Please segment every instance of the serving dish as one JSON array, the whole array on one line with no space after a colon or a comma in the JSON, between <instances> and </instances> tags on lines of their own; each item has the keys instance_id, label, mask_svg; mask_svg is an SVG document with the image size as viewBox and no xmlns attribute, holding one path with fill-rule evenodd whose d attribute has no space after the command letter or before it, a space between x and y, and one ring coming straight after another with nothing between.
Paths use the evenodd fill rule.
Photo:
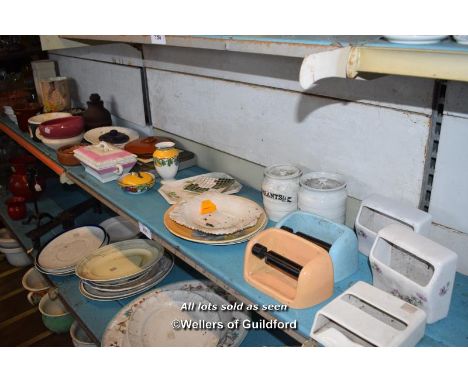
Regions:
<instances>
[{"instance_id":1,"label":"serving dish","mask_svg":"<svg viewBox=\"0 0 468 382\"><path fill-rule=\"evenodd\" d=\"M173 328L172 324L175 320L181 322L185 321L206 322L213 323L221 321L218 312L214 311L202 311L197 309L190 311L183 310L184 304L191 303L196 306L203 305L207 306L210 302L198 294L187 291L177 290L165 291L155 292L146 296L135 303L128 324L128 331L127 335L130 345L138 347L145 346L178 347L210 347L217 346L220 340L220 337L216 330L203 329L197 330L178 330Z\"/></svg>"},{"instance_id":2,"label":"serving dish","mask_svg":"<svg viewBox=\"0 0 468 382\"><path fill-rule=\"evenodd\" d=\"M70 145L74 145L78 144L82 141L83 137L83 133L76 136L68 138L63 138L53 139L47 138L43 136L42 135L38 129L36 133L37 138L43 143L47 146L56 151L60 148L64 146Z\"/></svg>"},{"instance_id":3,"label":"serving dish","mask_svg":"<svg viewBox=\"0 0 468 382\"><path fill-rule=\"evenodd\" d=\"M89 299L99 301L114 301L130 297L143 292L152 288L165 279L172 269L174 262L172 255L166 253L157 264L142 277L138 277L137 280L117 285L107 285L103 284L99 285L91 282L81 281L79 287L81 294Z\"/></svg>"},{"instance_id":4,"label":"serving dish","mask_svg":"<svg viewBox=\"0 0 468 382\"><path fill-rule=\"evenodd\" d=\"M134 140L130 142L125 145L124 149L138 156L138 158L148 159L152 160L153 154L156 149L155 144L162 142L172 142L174 141L166 137L154 136L150 136L139 139Z\"/></svg>"},{"instance_id":5,"label":"serving dish","mask_svg":"<svg viewBox=\"0 0 468 382\"><path fill-rule=\"evenodd\" d=\"M68 145L61 147L57 150L57 158L59 162L65 165L70 166L76 166L80 165L81 162L76 158L73 151L83 146L85 146L88 144L71 144L73 145Z\"/></svg>"},{"instance_id":6,"label":"serving dish","mask_svg":"<svg viewBox=\"0 0 468 382\"><path fill-rule=\"evenodd\" d=\"M119 144L115 144L115 146L120 148L124 147L127 143L139 138L139 133L133 129L115 126L106 126L104 127L100 127L92 129L86 132L84 136L85 140L94 145L99 144L100 140L99 138L103 135L108 133L112 130L114 130L118 133L124 134L128 136L128 140L124 142Z\"/></svg>"},{"instance_id":7,"label":"serving dish","mask_svg":"<svg viewBox=\"0 0 468 382\"><path fill-rule=\"evenodd\" d=\"M153 267L149 268L146 272L139 275L132 279L117 283L96 282L86 281L83 282L89 292L92 293L98 294L102 292L117 293L115 294L123 293L145 287L150 284L152 284L156 281L158 282L162 281L172 268L174 263L174 257L166 251L161 258ZM97 297L110 297L105 295L97 295Z\"/></svg>"},{"instance_id":8,"label":"serving dish","mask_svg":"<svg viewBox=\"0 0 468 382\"><path fill-rule=\"evenodd\" d=\"M165 249L159 244L150 240L138 239L134 239L108 245L95 251L91 254L83 258L76 266L76 274L83 280L94 282L122 282L143 273L156 264L162 258Z\"/></svg>"},{"instance_id":9,"label":"serving dish","mask_svg":"<svg viewBox=\"0 0 468 382\"><path fill-rule=\"evenodd\" d=\"M119 311L109 323L104 333L102 340L102 346L131 346L127 336L129 319L133 311L134 304L139 301L147 295L160 291L180 290L187 291L198 294L213 304L220 306L225 306L235 303L237 300L213 283L207 280L201 281L195 280L173 283L149 292L128 304ZM241 324L239 327L225 330L220 341L218 342L218 346L229 347L239 346L247 335L247 331ZM251 319L246 312L236 310L230 311L219 311L221 321L226 328L228 322L231 322L237 319L242 322L242 321Z\"/></svg>"},{"instance_id":10,"label":"serving dish","mask_svg":"<svg viewBox=\"0 0 468 382\"><path fill-rule=\"evenodd\" d=\"M448 35L383 35L389 42L401 44L435 44L448 37Z\"/></svg>"},{"instance_id":11,"label":"serving dish","mask_svg":"<svg viewBox=\"0 0 468 382\"><path fill-rule=\"evenodd\" d=\"M32 125L36 125L38 126L43 123L50 120L58 119L72 116L72 114L67 112L50 112L52 113L47 113L39 114L28 119L28 123Z\"/></svg>"},{"instance_id":12,"label":"serving dish","mask_svg":"<svg viewBox=\"0 0 468 382\"><path fill-rule=\"evenodd\" d=\"M107 219L99 224L106 231L109 236L110 242L111 243L128 240L135 238L139 233L139 229L137 225L132 222L129 218L122 216L116 216L111 218Z\"/></svg>"},{"instance_id":13,"label":"serving dish","mask_svg":"<svg viewBox=\"0 0 468 382\"><path fill-rule=\"evenodd\" d=\"M71 116L69 117L49 120L44 122L40 124L39 129L40 133L44 138L53 139L62 139L75 137L83 133L84 127L84 121L82 117L78 116Z\"/></svg>"},{"instance_id":14,"label":"serving dish","mask_svg":"<svg viewBox=\"0 0 468 382\"><path fill-rule=\"evenodd\" d=\"M223 235L218 235L210 234L195 230L179 224L170 218L170 212L177 206L171 206L166 212L163 219L165 227L174 235L187 240L199 243L215 245L228 245L240 243L247 241L258 232L264 229L268 222L266 214L262 213L254 226L245 229L231 234Z\"/></svg>"},{"instance_id":15,"label":"serving dish","mask_svg":"<svg viewBox=\"0 0 468 382\"><path fill-rule=\"evenodd\" d=\"M118 184L123 191L130 194L140 194L145 192L153 187L155 183L155 177L152 173L146 172L131 172L121 176L118 180Z\"/></svg>"},{"instance_id":16,"label":"serving dish","mask_svg":"<svg viewBox=\"0 0 468 382\"><path fill-rule=\"evenodd\" d=\"M262 208L255 202L249 199L242 197L222 194L211 191L194 197L186 202L182 202L174 206L169 215L170 218L179 224L198 231L216 235L224 235L234 233L256 225L259 218L264 212ZM201 206L207 201L215 205L215 209L207 213L201 213Z\"/></svg>"},{"instance_id":17,"label":"serving dish","mask_svg":"<svg viewBox=\"0 0 468 382\"><path fill-rule=\"evenodd\" d=\"M107 244L109 240L107 233L102 227L89 225L76 228L65 232L58 235L47 243L39 253L36 259L39 270L55 274L69 273L80 260L102 246Z\"/></svg>"}]
</instances>

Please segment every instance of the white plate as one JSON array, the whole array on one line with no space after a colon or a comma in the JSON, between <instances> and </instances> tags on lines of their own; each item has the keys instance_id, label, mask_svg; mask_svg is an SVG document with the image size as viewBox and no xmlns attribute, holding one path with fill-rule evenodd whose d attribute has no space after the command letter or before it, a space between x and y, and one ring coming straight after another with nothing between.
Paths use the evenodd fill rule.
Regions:
<instances>
[{"instance_id":1,"label":"white plate","mask_svg":"<svg viewBox=\"0 0 468 382\"><path fill-rule=\"evenodd\" d=\"M86 297L98 300L118 300L144 291L160 283L170 272L173 266L174 262L173 256L169 254L165 254L161 260L144 277L133 282L116 286L98 286L94 284L90 284L81 280L80 289Z\"/></svg>"},{"instance_id":2,"label":"white plate","mask_svg":"<svg viewBox=\"0 0 468 382\"><path fill-rule=\"evenodd\" d=\"M201 195L196 196L189 200L176 205L170 213L170 218L179 224L195 230L217 235L228 234L243 230L256 224L259 218L264 211L258 204L249 199L237 196L221 194L216 192L208 192ZM200 211L201 204L203 200L211 200L216 206L216 211L206 214L201 214Z\"/></svg>"},{"instance_id":3,"label":"white plate","mask_svg":"<svg viewBox=\"0 0 468 382\"><path fill-rule=\"evenodd\" d=\"M42 269L51 272L63 270L65 271L75 266L80 260L108 242L108 236L103 228L96 226L85 226L73 229L57 236L46 244L37 257L37 263Z\"/></svg>"},{"instance_id":4,"label":"white plate","mask_svg":"<svg viewBox=\"0 0 468 382\"><path fill-rule=\"evenodd\" d=\"M102 339L102 346L130 346L127 336L128 326L128 321L132 313L132 308L135 302L147 295L157 291L180 290L188 291L198 294L219 307L223 305L227 305L236 301L236 299L208 280L203 281L195 280L189 280L170 284L152 291L129 303L117 313L107 326ZM229 347L239 346L247 335L247 330L240 325L238 329L227 329L225 334L218 344L218 346ZM225 311L220 313L220 319L225 325L229 322L238 319L241 321L250 319L249 315L243 312L237 311Z\"/></svg>"},{"instance_id":5,"label":"white plate","mask_svg":"<svg viewBox=\"0 0 468 382\"><path fill-rule=\"evenodd\" d=\"M184 305L192 303L196 306L202 305L209 306L209 301L197 294L187 291L176 290L172 291L160 291L149 294L134 303L132 313L129 320L127 336L129 344L134 347L149 346L172 347L216 347L220 340L219 331L206 329L194 330L175 330L172 325L173 320L192 322L206 323L215 323L220 322L219 314L215 311L183 310Z\"/></svg>"},{"instance_id":6,"label":"white plate","mask_svg":"<svg viewBox=\"0 0 468 382\"><path fill-rule=\"evenodd\" d=\"M151 240L137 239L120 242L108 245L95 251L90 255L82 259L76 267L76 272L77 276L84 280L94 282L110 282L122 280L123 281L143 273L156 264L162 258L165 249L159 244Z\"/></svg>"},{"instance_id":7,"label":"white plate","mask_svg":"<svg viewBox=\"0 0 468 382\"><path fill-rule=\"evenodd\" d=\"M5 228L1 228L0 231L0 251L5 248L13 248L18 247L20 246L17 240L13 238L10 232Z\"/></svg>"},{"instance_id":8,"label":"white plate","mask_svg":"<svg viewBox=\"0 0 468 382\"><path fill-rule=\"evenodd\" d=\"M84 139L92 144L99 144L99 137L104 134L112 130L116 130L121 133L128 135L129 140L121 144L114 144L115 147L121 148L125 146L129 142L135 140L139 138L139 133L132 129L122 127L114 126L107 126L105 127L101 127L92 129L88 131L84 134Z\"/></svg>"},{"instance_id":9,"label":"white plate","mask_svg":"<svg viewBox=\"0 0 468 382\"><path fill-rule=\"evenodd\" d=\"M138 226L129 219L125 217L121 216L118 216L107 219L98 225L105 229L110 239L110 243L128 240L135 238L139 234L139 230Z\"/></svg>"},{"instance_id":10,"label":"white plate","mask_svg":"<svg viewBox=\"0 0 468 382\"><path fill-rule=\"evenodd\" d=\"M448 37L448 35L383 35L389 42L401 44L435 44Z\"/></svg>"}]
</instances>

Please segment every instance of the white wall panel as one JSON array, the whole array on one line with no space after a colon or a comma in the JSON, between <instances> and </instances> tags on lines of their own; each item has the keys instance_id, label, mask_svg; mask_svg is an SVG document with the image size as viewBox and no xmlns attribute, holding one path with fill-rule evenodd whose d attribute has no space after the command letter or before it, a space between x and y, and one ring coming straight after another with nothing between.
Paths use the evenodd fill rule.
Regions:
<instances>
[{"instance_id":1,"label":"white wall panel","mask_svg":"<svg viewBox=\"0 0 468 382\"><path fill-rule=\"evenodd\" d=\"M93 61L78 58L68 57L50 54L50 59L55 60L58 65L60 75L71 78L71 88L72 98L75 104L80 104L86 107L86 101L88 100L91 93L99 93L104 102L105 107L112 113L124 119L144 126L145 124L141 77L141 72L139 68L129 67L125 66Z\"/></svg>"},{"instance_id":2,"label":"white wall panel","mask_svg":"<svg viewBox=\"0 0 468 382\"><path fill-rule=\"evenodd\" d=\"M429 212L433 215L433 220L437 223L453 228L462 232L468 233L468 123L468 119L444 115L443 120L437 158L432 189Z\"/></svg>"},{"instance_id":3,"label":"white wall panel","mask_svg":"<svg viewBox=\"0 0 468 382\"><path fill-rule=\"evenodd\" d=\"M461 117L464 118L468 118L468 83L465 82L449 81L447 85L446 98L446 102L444 112L444 114Z\"/></svg>"},{"instance_id":4,"label":"white wall panel","mask_svg":"<svg viewBox=\"0 0 468 382\"><path fill-rule=\"evenodd\" d=\"M277 88L304 92L299 83L299 74L302 58L265 55L197 49L190 49L175 47L145 45L143 49L145 59L144 63L145 67L212 77L273 87ZM377 105L431 115L433 87L435 81L428 79L398 76L384 76L370 80L351 80L336 78L323 79L306 91L307 93Z\"/></svg>"},{"instance_id":5,"label":"white wall panel","mask_svg":"<svg viewBox=\"0 0 468 382\"><path fill-rule=\"evenodd\" d=\"M433 224L432 227L430 238L444 246L452 250L458 254L457 271L463 274L468 275L468 235L446 227L437 224Z\"/></svg>"},{"instance_id":6,"label":"white wall panel","mask_svg":"<svg viewBox=\"0 0 468 382\"><path fill-rule=\"evenodd\" d=\"M416 206L419 201L428 131L429 118L421 115L351 102L340 101L294 92L149 69L148 76L153 123L157 127L262 165L268 165L279 162L292 162L311 169L336 171L345 174L349 180L349 192L351 196L361 199L374 192L405 200Z\"/></svg>"}]
</instances>

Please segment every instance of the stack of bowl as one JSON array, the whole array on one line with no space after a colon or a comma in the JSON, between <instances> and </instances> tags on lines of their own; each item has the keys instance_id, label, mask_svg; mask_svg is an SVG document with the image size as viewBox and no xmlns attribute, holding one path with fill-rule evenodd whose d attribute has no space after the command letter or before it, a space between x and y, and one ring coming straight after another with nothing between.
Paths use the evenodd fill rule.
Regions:
<instances>
[{"instance_id":1,"label":"stack of bowl","mask_svg":"<svg viewBox=\"0 0 468 382\"><path fill-rule=\"evenodd\" d=\"M0 228L0 253L5 254L7 260L12 266L19 267L23 267L32 264L32 262L30 258L17 241L13 237L9 231L5 228Z\"/></svg>"},{"instance_id":2,"label":"stack of bowl","mask_svg":"<svg viewBox=\"0 0 468 382\"><path fill-rule=\"evenodd\" d=\"M57 151L61 147L68 145L78 144L82 141L84 133L84 119L79 116L73 116L62 118L49 120L40 124L39 131L36 131L36 136L47 146Z\"/></svg>"},{"instance_id":3,"label":"stack of bowl","mask_svg":"<svg viewBox=\"0 0 468 382\"><path fill-rule=\"evenodd\" d=\"M42 142L36 137L36 132L41 124L51 120L68 117L72 116L72 114L65 112L54 112L50 113L45 113L34 116L28 119L29 134L32 139L38 142Z\"/></svg>"}]
</instances>

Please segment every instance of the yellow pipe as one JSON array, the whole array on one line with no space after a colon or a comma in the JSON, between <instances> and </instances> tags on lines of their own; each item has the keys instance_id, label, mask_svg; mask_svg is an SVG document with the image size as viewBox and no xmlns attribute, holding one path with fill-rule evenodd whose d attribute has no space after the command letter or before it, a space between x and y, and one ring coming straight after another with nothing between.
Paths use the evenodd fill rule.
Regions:
<instances>
[{"instance_id":1,"label":"yellow pipe","mask_svg":"<svg viewBox=\"0 0 468 382\"><path fill-rule=\"evenodd\" d=\"M468 54L463 52L452 52L385 48L367 47L353 47L348 58L347 73L347 78L355 78L359 72L377 73L421 77L439 79L463 81L468 81Z\"/></svg>"}]
</instances>

